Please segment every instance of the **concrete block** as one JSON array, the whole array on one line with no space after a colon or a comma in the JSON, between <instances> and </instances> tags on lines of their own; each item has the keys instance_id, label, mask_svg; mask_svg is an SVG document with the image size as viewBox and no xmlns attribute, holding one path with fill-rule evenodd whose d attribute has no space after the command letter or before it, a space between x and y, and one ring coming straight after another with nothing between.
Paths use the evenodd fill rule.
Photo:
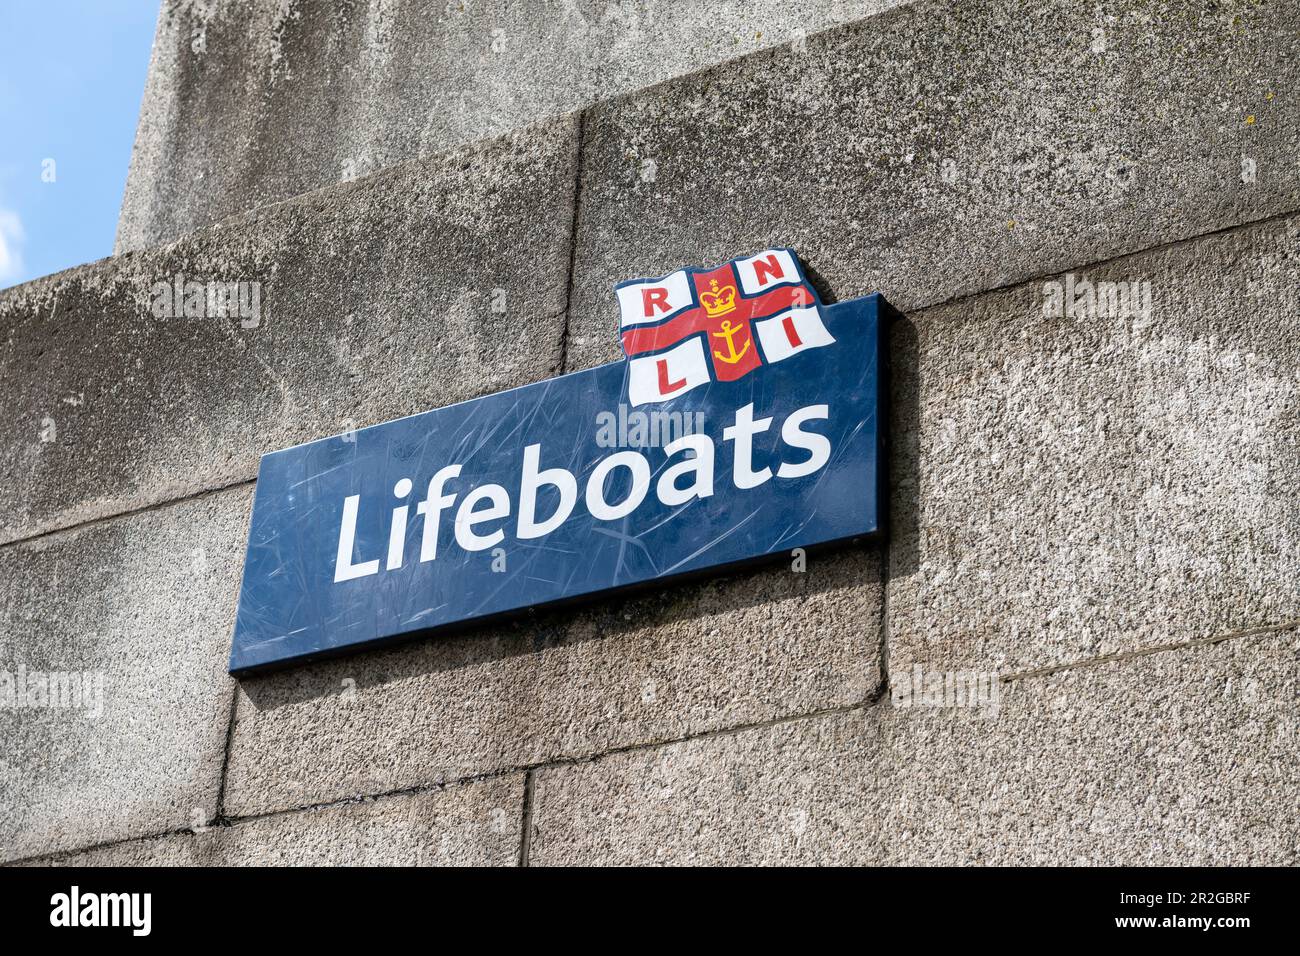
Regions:
<instances>
[{"instance_id":1,"label":"concrete block","mask_svg":"<svg viewBox=\"0 0 1300 956\"><path fill-rule=\"evenodd\" d=\"M1294 629L1112 662L1003 685L995 708L899 707L888 698L869 708L690 740L542 770L535 783L530 864L708 864L1295 865L1297 856L1295 669L1297 635Z\"/></svg>"},{"instance_id":2,"label":"concrete block","mask_svg":"<svg viewBox=\"0 0 1300 956\"><path fill-rule=\"evenodd\" d=\"M498 0L425 4L387 0L325 6L267 0L224 0L202 4L167 0L162 8L118 233L118 252L146 248L237 213L484 137L496 135L644 86L893 6L901 0L806 0L794 5L766 0L643 0L606 4L565 3L521 4Z\"/></svg>"},{"instance_id":3,"label":"concrete block","mask_svg":"<svg viewBox=\"0 0 1300 956\"><path fill-rule=\"evenodd\" d=\"M862 702L880 688L880 596L878 558L874 552L850 549L811 557L804 574L783 566L667 589L578 610L546 613L488 632L483 630L244 680L240 686L225 797L228 813L249 815L466 777Z\"/></svg>"},{"instance_id":4,"label":"concrete block","mask_svg":"<svg viewBox=\"0 0 1300 956\"><path fill-rule=\"evenodd\" d=\"M843 299L878 291L907 311L1298 208L1300 186L1293 146L1300 137L1300 101L1284 93L1300 72L1300 10L1293 6L1243 3L1179 6L1135 0L1100 7L1061 0L1022 3L920 2L774 50L592 108L585 122L578 239L567 365L573 370L619 356L614 283L783 245L796 247L831 295Z\"/></svg>"},{"instance_id":5,"label":"concrete block","mask_svg":"<svg viewBox=\"0 0 1300 956\"><path fill-rule=\"evenodd\" d=\"M515 866L519 861L524 776L519 774L414 794L397 795L248 820L191 834L180 834L116 844L82 853L40 861L48 865L72 866Z\"/></svg>"},{"instance_id":6,"label":"concrete block","mask_svg":"<svg viewBox=\"0 0 1300 956\"><path fill-rule=\"evenodd\" d=\"M206 823L213 816L219 790L234 684L225 673L252 489L240 488L22 543L0 548L0 830L0 859L15 859Z\"/></svg>"},{"instance_id":7,"label":"concrete block","mask_svg":"<svg viewBox=\"0 0 1300 956\"><path fill-rule=\"evenodd\" d=\"M1288 218L1114 261L1105 266L921 312L894 328L892 528L889 556L890 668L980 669L1011 673L1300 619L1300 498L1300 287L1300 218ZM1149 289L1151 309L1141 312L1087 308L1086 282ZM1070 289L1083 309L1077 316L1052 317L1053 297Z\"/></svg>"},{"instance_id":8,"label":"concrete block","mask_svg":"<svg viewBox=\"0 0 1300 956\"><path fill-rule=\"evenodd\" d=\"M575 121L561 118L550 125L309 195L232 221L158 250L111 259L0 293L0 322L8 329L0 350L8 413L0 423L0 542L250 479L261 453L548 377L558 370L568 275L576 133ZM190 303L203 317L156 317L168 304L165 291L178 275L206 286ZM240 283L248 316L215 317L225 302L207 295L208 283Z\"/></svg>"}]
</instances>

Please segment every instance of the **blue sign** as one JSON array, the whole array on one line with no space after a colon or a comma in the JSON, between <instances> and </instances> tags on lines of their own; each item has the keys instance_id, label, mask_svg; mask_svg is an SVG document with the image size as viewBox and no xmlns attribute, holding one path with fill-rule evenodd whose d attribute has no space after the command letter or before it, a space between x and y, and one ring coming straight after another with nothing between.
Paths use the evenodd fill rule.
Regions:
<instances>
[{"instance_id":1,"label":"blue sign","mask_svg":"<svg viewBox=\"0 0 1300 956\"><path fill-rule=\"evenodd\" d=\"M879 294L824 307L791 250L781 248L705 270L682 270L661 278L624 283L617 288L625 360L265 455L261 460L229 667L233 675L299 662L503 615L878 533L883 490L881 327L889 308Z\"/></svg>"}]
</instances>

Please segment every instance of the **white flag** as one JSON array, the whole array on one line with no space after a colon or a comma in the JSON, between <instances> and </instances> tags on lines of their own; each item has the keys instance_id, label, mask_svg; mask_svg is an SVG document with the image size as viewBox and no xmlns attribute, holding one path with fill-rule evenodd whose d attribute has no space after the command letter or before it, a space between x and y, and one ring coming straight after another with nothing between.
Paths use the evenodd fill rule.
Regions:
<instances>
[{"instance_id":1,"label":"white flag","mask_svg":"<svg viewBox=\"0 0 1300 956\"><path fill-rule=\"evenodd\" d=\"M634 406L669 400L710 381L709 365L700 336L693 336L669 350L658 354L631 358L628 363L628 392L630 403Z\"/></svg>"},{"instance_id":2,"label":"white flag","mask_svg":"<svg viewBox=\"0 0 1300 956\"><path fill-rule=\"evenodd\" d=\"M624 329L632 326L662 321L693 305L693 295L688 273L684 270L680 270L660 279L629 283L619 286L616 291L621 313L620 327Z\"/></svg>"},{"instance_id":3,"label":"white flag","mask_svg":"<svg viewBox=\"0 0 1300 956\"><path fill-rule=\"evenodd\" d=\"M784 284L798 283L802 281L793 256L788 250L769 250L748 258L735 260L734 264L741 283L743 293L747 295L755 295Z\"/></svg>"},{"instance_id":4,"label":"white flag","mask_svg":"<svg viewBox=\"0 0 1300 956\"><path fill-rule=\"evenodd\" d=\"M816 307L794 309L753 323L766 360L771 363L778 362L807 349L833 344L835 340L823 324Z\"/></svg>"}]
</instances>

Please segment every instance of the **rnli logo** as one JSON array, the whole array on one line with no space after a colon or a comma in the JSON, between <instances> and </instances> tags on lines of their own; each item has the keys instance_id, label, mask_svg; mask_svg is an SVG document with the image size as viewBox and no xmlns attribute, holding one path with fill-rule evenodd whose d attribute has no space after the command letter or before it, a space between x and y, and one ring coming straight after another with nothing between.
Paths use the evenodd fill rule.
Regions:
<instances>
[{"instance_id":1,"label":"rnli logo","mask_svg":"<svg viewBox=\"0 0 1300 956\"><path fill-rule=\"evenodd\" d=\"M633 406L671 400L712 381L734 381L767 364L780 362L807 350L835 344L823 320L822 305L791 249L773 249L707 269L682 269L660 278L623 282L615 289L619 305L622 346L628 359L628 398Z\"/></svg>"}]
</instances>

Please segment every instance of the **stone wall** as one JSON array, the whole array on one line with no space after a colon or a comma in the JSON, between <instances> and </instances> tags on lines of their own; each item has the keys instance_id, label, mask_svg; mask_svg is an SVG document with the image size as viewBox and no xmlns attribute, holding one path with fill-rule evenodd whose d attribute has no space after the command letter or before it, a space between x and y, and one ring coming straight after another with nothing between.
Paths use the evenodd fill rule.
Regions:
<instances>
[{"instance_id":1,"label":"stone wall","mask_svg":"<svg viewBox=\"0 0 1300 956\"><path fill-rule=\"evenodd\" d=\"M149 247L236 213L524 126L775 44L801 41L811 33L896 6L905 0L550 0L331 0L326 7L301 0L167 0L162 9L118 235L118 252Z\"/></svg>"},{"instance_id":2,"label":"stone wall","mask_svg":"<svg viewBox=\"0 0 1300 956\"><path fill-rule=\"evenodd\" d=\"M249 1L164 5L115 257L0 293L0 388L12 413L0 420L0 668L102 674L102 712L0 708L0 861L97 863L1297 863L1296 656L1300 638L1300 250L1300 7L1265 3L837 3L710 5L679 0L620 4L452 5L435 17L402 3L334 4L330 13ZM831 300L881 291L907 315L889 331L892 528L887 542L814 556L804 574L778 565L237 681L224 674L259 454L617 358L613 283L778 245L798 248ZM155 318L150 288L176 276L262 283L259 321ZM931 706L934 675L992 676L977 706ZM1137 290L1073 315L1052 314L1054 288Z\"/></svg>"}]
</instances>

